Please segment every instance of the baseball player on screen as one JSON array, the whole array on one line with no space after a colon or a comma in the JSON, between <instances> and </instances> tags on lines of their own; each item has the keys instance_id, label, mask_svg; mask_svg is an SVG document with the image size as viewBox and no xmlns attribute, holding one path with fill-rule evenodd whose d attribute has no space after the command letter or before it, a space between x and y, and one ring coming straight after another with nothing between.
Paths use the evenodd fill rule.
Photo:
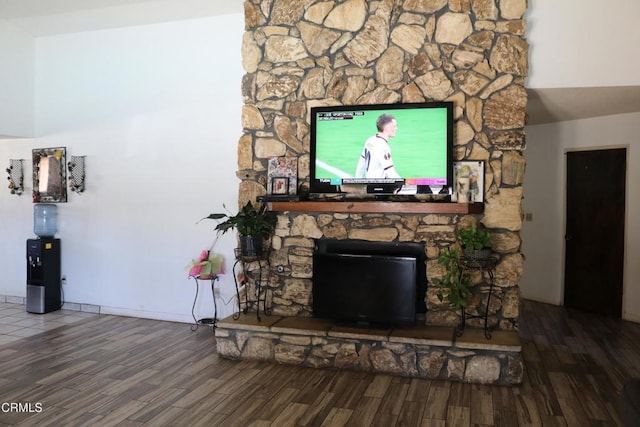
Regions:
<instances>
[{"instance_id":1,"label":"baseball player on screen","mask_svg":"<svg viewBox=\"0 0 640 427\"><path fill-rule=\"evenodd\" d=\"M397 123L395 117L390 114L382 114L377 118L376 123L378 133L370 137L366 140L356 169L355 178L401 178L394 167L391 155L391 151L388 143L390 138L395 136L397 128Z\"/></svg>"}]
</instances>

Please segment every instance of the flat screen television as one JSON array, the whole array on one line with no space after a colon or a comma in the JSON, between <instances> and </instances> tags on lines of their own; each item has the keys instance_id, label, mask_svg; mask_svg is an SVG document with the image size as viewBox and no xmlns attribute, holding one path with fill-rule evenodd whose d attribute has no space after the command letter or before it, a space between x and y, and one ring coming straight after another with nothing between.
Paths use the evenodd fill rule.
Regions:
<instances>
[{"instance_id":1,"label":"flat screen television","mask_svg":"<svg viewBox=\"0 0 640 427\"><path fill-rule=\"evenodd\" d=\"M415 307L416 291L415 287L416 259L407 257L395 257L374 255L324 254L314 256L314 265L318 266L314 274L313 312L315 317L325 318L369 326L380 325L415 324Z\"/></svg>"},{"instance_id":2,"label":"flat screen television","mask_svg":"<svg viewBox=\"0 0 640 427\"><path fill-rule=\"evenodd\" d=\"M348 323L367 326L376 325L414 325L416 320L416 312L425 312L426 270L424 245L416 242L399 243L389 242L372 242L353 240L318 239L313 256L313 278L312 282L313 302L313 316Z\"/></svg>"},{"instance_id":3,"label":"flat screen television","mask_svg":"<svg viewBox=\"0 0 640 427\"><path fill-rule=\"evenodd\" d=\"M390 194L413 194L443 192L452 186L453 130L453 102L427 102L417 103L311 107L310 131L310 194L349 193Z\"/></svg>"}]
</instances>

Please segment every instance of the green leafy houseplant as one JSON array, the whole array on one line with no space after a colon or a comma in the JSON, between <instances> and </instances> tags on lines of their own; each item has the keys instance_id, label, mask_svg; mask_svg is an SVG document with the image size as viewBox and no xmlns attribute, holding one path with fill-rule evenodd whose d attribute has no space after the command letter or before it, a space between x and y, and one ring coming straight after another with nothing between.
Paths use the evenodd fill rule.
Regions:
<instances>
[{"instance_id":1,"label":"green leafy houseplant","mask_svg":"<svg viewBox=\"0 0 640 427\"><path fill-rule=\"evenodd\" d=\"M461 228L456 231L456 236L464 249L471 250L478 250L491 247L490 233L486 229L474 226L469 227L471 228Z\"/></svg>"},{"instance_id":2,"label":"green leafy houseplant","mask_svg":"<svg viewBox=\"0 0 640 427\"><path fill-rule=\"evenodd\" d=\"M456 237L461 245L462 247L465 258L476 260L487 260L491 255L491 243L489 231L484 228L473 226L466 228L461 228L456 231Z\"/></svg>"},{"instance_id":3,"label":"green leafy houseplant","mask_svg":"<svg viewBox=\"0 0 640 427\"><path fill-rule=\"evenodd\" d=\"M266 204L257 208L249 201L234 215L229 212L225 213L213 213L205 218L219 221L214 230L223 234L230 230L236 229L241 237L241 251L244 247L243 255L260 255L262 252L262 243L273 231L275 223L275 219L272 213L268 210Z\"/></svg>"},{"instance_id":4,"label":"green leafy houseplant","mask_svg":"<svg viewBox=\"0 0 640 427\"><path fill-rule=\"evenodd\" d=\"M438 287L437 297L442 303L446 292L450 305L456 308L465 308L467 305L467 298L470 291L471 281L469 277L464 274L461 262L461 252L457 249L452 249L444 248L438 259L438 263L446 267L446 271L442 278L433 280L434 285Z\"/></svg>"},{"instance_id":5,"label":"green leafy houseplant","mask_svg":"<svg viewBox=\"0 0 640 427\"><path fill-rule=\"evenodd\" d=\"M215 228L216 231L224 233L235 228L240 235L247 236L253 235L258 236L269 236L274 227L274 223L272 215L267 209L266 204L257 209L253 205L250 201L234 215L229 212L225 213L214 213L205 218L219 221Z\"/></svg>"}]
</instances>

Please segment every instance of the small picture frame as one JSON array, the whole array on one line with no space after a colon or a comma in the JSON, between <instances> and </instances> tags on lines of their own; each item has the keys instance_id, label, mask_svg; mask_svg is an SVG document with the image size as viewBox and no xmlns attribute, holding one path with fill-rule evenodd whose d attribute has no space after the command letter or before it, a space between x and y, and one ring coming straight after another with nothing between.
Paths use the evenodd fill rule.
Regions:
<instances>
[{"instance_id":1,"label":"small picture frame","mask_svg":"<svg viewBox=\"0 0 640 427\"><path fill-rule=\"evenodd\" d=\"M484 200L484 161L460 161L454 162L452 200L459 203L482 203Z\"/></svg>"},{"instance_id":2,"label":"small picture frame","mask_svg":"<svg viewBox=\"0 0 640 427\"><path fill-rule=\"evenodd\" d=\"M270 157L268 161L267 186L267 195L278 195L295 196L297 193L297 168L298 158L291 156L281 156L277 157ZM280 187L285 183L285 188ZM277 183L278 188L275 187Z\"/></svg>"},{"instance_id":3,"label":"small picture frame","mask_svg":"<svg viewBox=\"0 0 640 427\"><path fill-rule=\"evenodd\" d=\"M272 190L271 194L276 195L289 195L289 177L271 177L271 190Z\"/></svg>"}]
</instances>

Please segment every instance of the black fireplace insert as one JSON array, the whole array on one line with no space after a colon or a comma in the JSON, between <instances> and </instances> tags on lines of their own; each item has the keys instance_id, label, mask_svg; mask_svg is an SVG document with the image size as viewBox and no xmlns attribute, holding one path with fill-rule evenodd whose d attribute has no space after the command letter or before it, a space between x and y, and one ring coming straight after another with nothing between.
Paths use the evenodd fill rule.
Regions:
<instances>
[{"instance_id":1,"label":"black fireplace insert","mask_svg":"<svg viewBox=\"0 0 640 427\"><path fill-rule=\"evenodd\" d=\"M318 239L316 243L313 259L313 317L325 318L366 326L408 325L415 324L417 312L426 312L425 296L426 288L426 258L424 244L414 242L373 242L357 240Z\"/></svg>"}]
</instances>

